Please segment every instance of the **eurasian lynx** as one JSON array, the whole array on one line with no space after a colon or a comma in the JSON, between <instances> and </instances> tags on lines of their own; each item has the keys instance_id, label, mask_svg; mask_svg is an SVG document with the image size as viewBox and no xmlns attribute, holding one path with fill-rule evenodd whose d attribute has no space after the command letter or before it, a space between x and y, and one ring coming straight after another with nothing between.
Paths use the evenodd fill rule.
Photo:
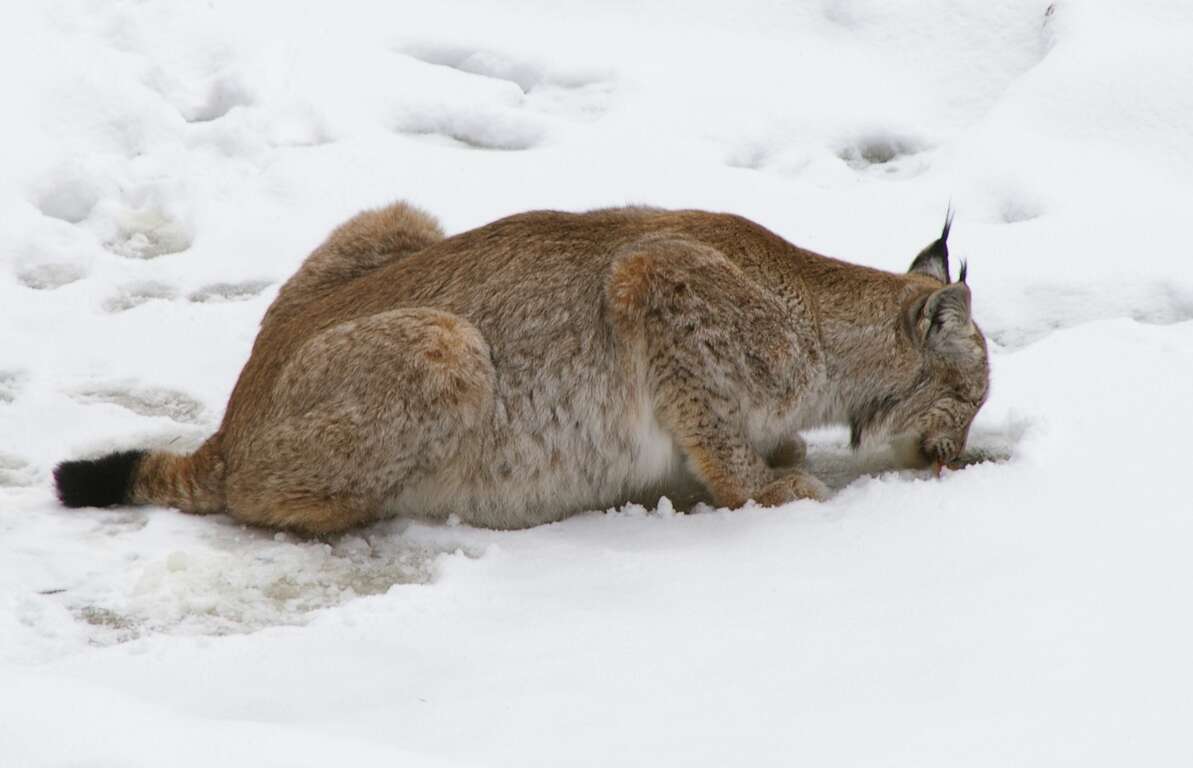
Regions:
<instances>
[{"instance_id":1,"label":"eurasian lynx","mask_svg":"<svg viewBox=\"0 0 1193 768\"><path fill-rule=\"evenodd\" d=\"M218 431L192 456L135 450L61 465L54 471L59 494L65 505L160 504L198 513L224 511L240 521L316 535L334 532L391 514L442 519L453 513L464 523L501 528L525 527L636 499L649 500L695 482L716 505L737 507L751 498L765 505L826 496L826 486L799 465L804 453L798 430L834 422L850 424L854 445L872 435L910 435L923 465L955 460L989 387L985 339L972 320L964 267L959 282L950 282L946 228L904 274L888 273L808 253L739 215L631 208L578 213L522 213L446 239L434 219L404 203L362 213L333 232L284 286L268 312Z\"/></svg>"}]
</instances>

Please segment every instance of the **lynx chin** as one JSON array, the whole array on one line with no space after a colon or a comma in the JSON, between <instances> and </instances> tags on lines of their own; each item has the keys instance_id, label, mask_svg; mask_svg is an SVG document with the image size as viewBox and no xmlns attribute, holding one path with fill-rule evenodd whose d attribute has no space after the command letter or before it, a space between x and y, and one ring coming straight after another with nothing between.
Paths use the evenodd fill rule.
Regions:
<instances>
[{"instance_id":1,"label":"lynx chin","mask_svg":"<svg viewBox=\"0 0 1193 768\"><path fill-rule=\"evenodd\" d=\"M332 232L282 288L267 312L217 432L192 455L134 451L60 464L53 474L65 506L164 505L199 514L225 512L241 522L322 536L389 515L459 520L484 527L519 528L559 520L576 512L693 493L725 507L825 498L828 488L804 468L800 430L832 423L849 424L854 445L879 436L899 436L922 466L956 460L989 387L986 341L972 319L964 265L958 282L950 282L947 242L951 220L902 275L854 265L802 250L743 217L717 213L628 208L576 213L541 211L515 215L448 238L432 216L400 202L358 215Z\"/></svg>"}]
</instances>

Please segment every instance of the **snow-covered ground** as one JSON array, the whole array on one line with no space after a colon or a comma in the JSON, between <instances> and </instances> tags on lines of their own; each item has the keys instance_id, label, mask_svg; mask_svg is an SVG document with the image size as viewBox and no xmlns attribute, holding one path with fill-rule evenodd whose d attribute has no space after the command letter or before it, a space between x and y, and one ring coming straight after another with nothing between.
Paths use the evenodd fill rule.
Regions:
<instances>
[{"instance_id":1,"label":"snow-covered ground","mask_svg":"<svg viewBox=\"0 0 1193 768\"><path fill-rule=\"evenodd\" d=\"M1188 481L1193 404L1193 253L1186 232L1193 203L1193 6L1186 0L837 0L709 2L548 0L324 3L57 0L5 5L0 31L5 110L0 134L0 766L654 765L1190 765L1193 759L1193 510ZM958 209L951 250L969 260L976 315L992 342L993 394L974 427L973 448L1003 459L931 479L849 455L841 431L814 434L812 462L842 489L827 503L675 514L669 504L587 514L553 526L503 533L391 520L327 542L305 541L160 509L64 510L53 501L48 474L56 460L119 447L193 445L213 429L275 289L333 226L357 210L397 198L414 200L456 232L529 207L580 209L633 202L741 212L801 245L864 264L899 270L937 233L948 201Z\"/></svg>"}]
</instances>

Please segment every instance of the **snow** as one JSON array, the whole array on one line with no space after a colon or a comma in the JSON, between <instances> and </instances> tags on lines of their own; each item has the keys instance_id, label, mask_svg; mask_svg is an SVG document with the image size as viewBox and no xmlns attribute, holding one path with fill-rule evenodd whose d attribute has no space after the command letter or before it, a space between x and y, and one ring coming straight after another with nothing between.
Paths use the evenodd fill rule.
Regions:
<instances>
[{"instance_id":1,"label":"snow","mask_svg":"<svg viewBox=\"0 0 1193 768\"><path fill-rule=\"evenodd\" d=\"M358 762L416 765L1189 765L1193 509L1185 483L1193 412L1193 268L1185 231L1193 185L1193 7L1184 1L1002 0L582 3L575 0L446 1L412 7L347 0L333 4L55 1L7 7L0 37L7 117L0 129L0 624L0 764L17 766L300 765ZM884 469L881 455L850 455L841 429L811 435L810 463L838 492L829 502L678 514L667 499L515 533L391 520L327 541L306 541L161 509L62 510L52 498L48 472L62 458L132 446L190 448L214 428L262 315L280 283L332 227L359 209L404 197L436 213L452 233L528 207L580 209L633 202L737 211L821 253L898 271L937 234L948 201L958 209L950 249L969 261L976 316L991 341L993 394L974 425L971 447L997 460L932 478Z\"/></svg>"}]
</instances>

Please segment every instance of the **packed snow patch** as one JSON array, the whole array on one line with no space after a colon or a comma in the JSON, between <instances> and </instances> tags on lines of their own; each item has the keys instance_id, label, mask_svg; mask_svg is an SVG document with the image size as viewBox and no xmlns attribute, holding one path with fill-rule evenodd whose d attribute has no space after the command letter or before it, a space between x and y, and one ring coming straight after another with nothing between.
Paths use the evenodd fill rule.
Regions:
<instances>
[{"instance_id":1,"label":"packed snow patch","mask_svg":"<svg viewBox=\"0 0 1193 768\"><path fill-rule=\"evenodd\" d=\"M328 541L305 541L281 534L233 528L208 537L207 545L156 553L146 561L132 561L125 579L128 590L96 595L93 589L52 588L40 591L88 626L88 642L101 645L127 641L152 634L216 635L251 632L270 626L305 624L315 612L361 597L383 594L395 586L429 583L439 556L480 556L480 550L450 549L404 541L394 525L383 525ZM106 535L133 533L147 525L145 512L106 514L101 524Z\"/></svg>"}]
</instances>

